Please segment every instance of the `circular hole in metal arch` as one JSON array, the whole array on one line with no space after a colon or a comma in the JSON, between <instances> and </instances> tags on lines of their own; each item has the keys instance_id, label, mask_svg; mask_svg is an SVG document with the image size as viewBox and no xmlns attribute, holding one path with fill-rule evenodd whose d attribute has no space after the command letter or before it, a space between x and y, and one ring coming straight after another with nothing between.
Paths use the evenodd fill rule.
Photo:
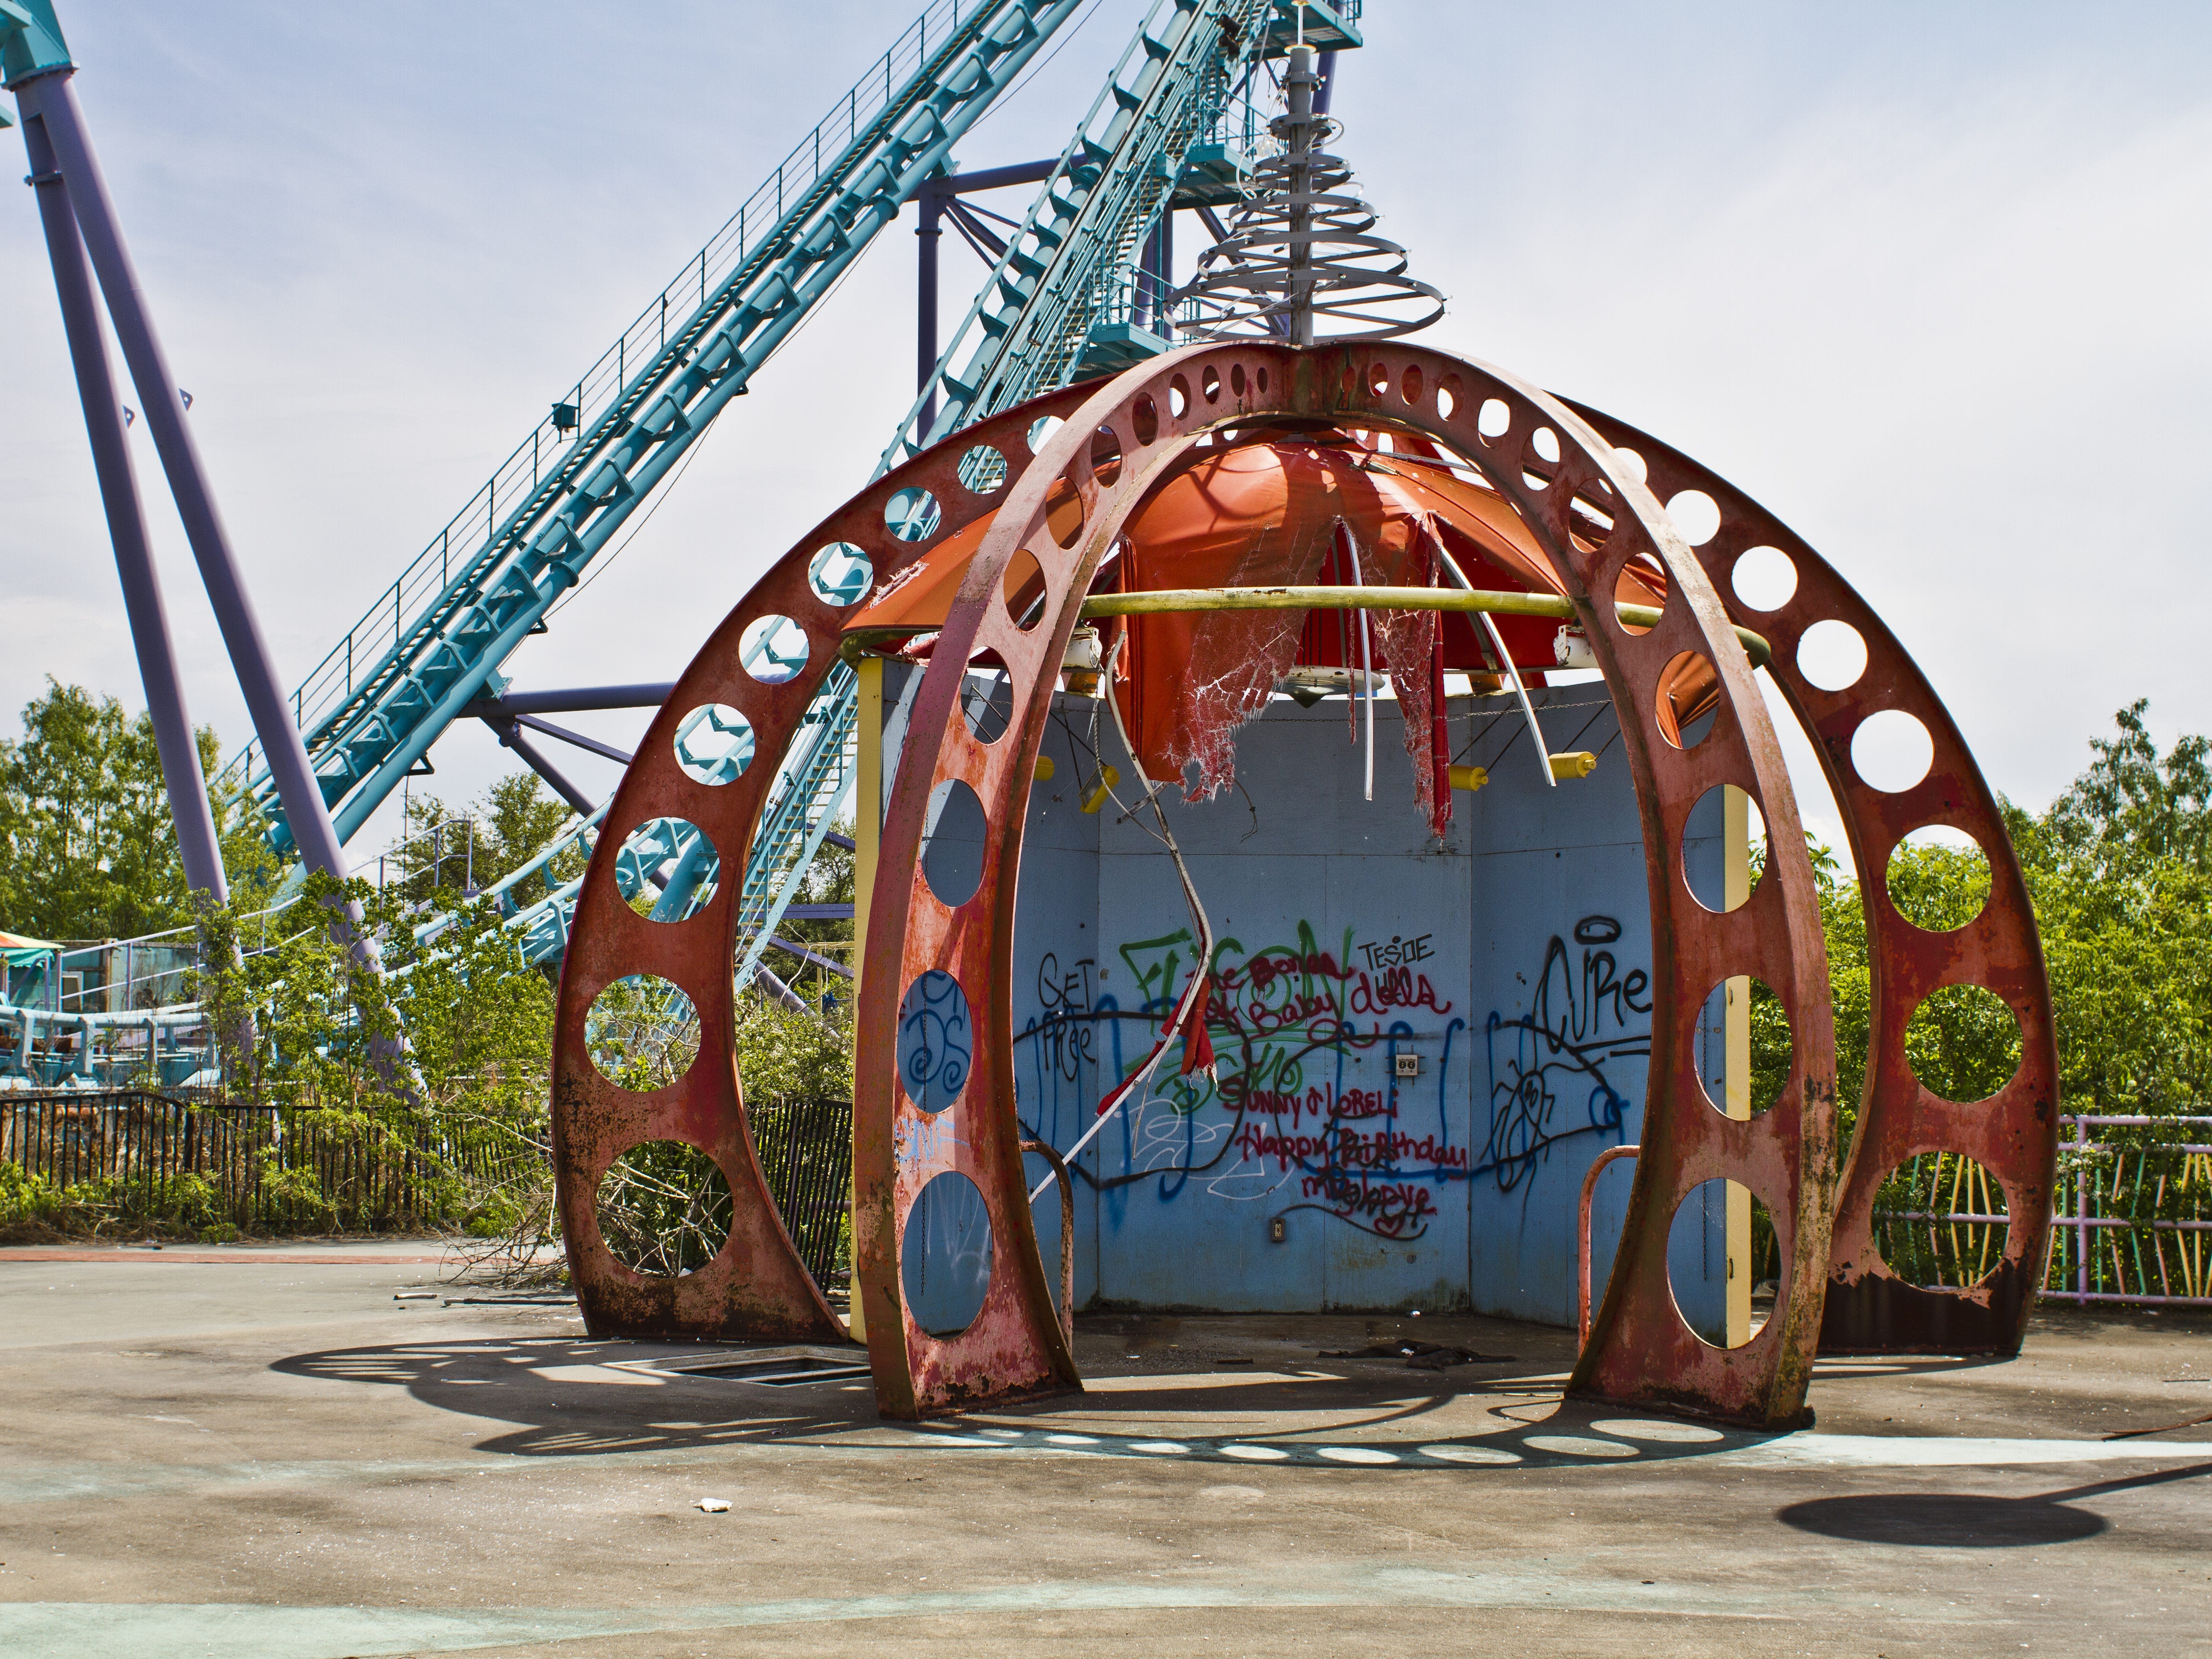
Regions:
<instances>
[{"instance_id":1,"label":"circular hole in metal arch","mask_svg":"<svg viewBox=\"0 0 2212 1659\"><path fill-rule=\"evenodd\" d=\"M1046 520L1048 530L1056 544L1064 550L1072 550L1080 540L1088 515L1080 492L1071 477L1064 474L1055 479L1046 492Z\"/></svg>"},{"instance_id":2,"label":"circular hole in metal arch","mask_svg":"<svg viewBox=\"0 0 2212 1659\"><path fill-rule=\"evenodd\" d=\"M1915 787L1926 777L1933 762L1933 742L1925 725L1915 715L1899 709L1884 709L1869 715L1855 728L1850 738L1850 753L1854 769L1869 787L1884 793L1899 793Z\"/></svg>"},{"instance_id":3,"label":"circular hole in metal arch","mask_svg":"<svg viewBox=\"0 0 2212 1659\"><path fill-rule=\"evenodd\" d=\"M814 554L809 562L809 580L814 593L826 604L841 607L852 605L866 595L872 581L872 565L864 550L848 543L836 542L827 544Z\"/></svg>"},{"instance_id":4,"label":"circular hole in metal arch","mask_svg":"<svg viewBox=\"0 0 2212 1659\"><path fill-rule=\"evenodd\" d=\"M1010 559L1002 582L1002 592L1009 617L1019 630L1028 631L1035 628L1042 617L1048 593L1042 571L1034 554L1026 548L1018 548Z\"/></svg>"},{"instance_id":5,"label":"circular hole in metal arch","mask_svg":"<svg viewBox=\"0 0 2212 1659\"><path fill-rule=\"evenodd\" d=\"M1785 1007L1769 987L1756 976L1731 976L1713 988L1701 1006L1697 1036L1698 1073L1709 1105L1724 1115L1741 1120L1758 1116L1770 1109L1779 1097L1794 1066L1793 1030ZM1748 1032L1749 1075L1741 1078L1731 1076L1728 1056L1735 1045L1729 1040L1731 1026Z\"/></svg>"},{"instance_id":6,"label":"circular hole in metal arch","mask_svg":"<svg viewBox=\"0 0 2212 1659\"><path fill-rule=\"evenodd\" d=\"M699 1046L698 1020L688 996L671 981L648 974L632 974L616 980L599 991L586 1012L584 1027L585 1049L595 1069L609 1084L630 1092L648 1093L670 1086L682 1079L696 1060Z\"/></svg>"},{"instance_id":7,"label":"circular hole in metal arch","mask_svg":"<svg viewBox=\"0 0 2212 1659\"><path fill-rule=\"evenodd\" d=\"M1150 394L1139 394L1133 402L1131 409L1131 423L1133 434L1139 447L1148 447L1156 441L1158 429L1158 415L1157 406Z\"/></svg>"},{"instance_id":8,"label":"circular hole in metal arch","mask_svg":"<svg viewBox=\"0 0 2212 1659\"><path fill-rule=\"evenodd\" d=\"M769 684L783 684L805 670L811 653L811 645L804 629L790 617L773 614L757 617L745 627L740 636L741 660L747 672L755 680Z\"/></svg>"},{"instance_id":9,"label":"circular hole in metal arch","mask_svg":"<svg viewBox=\"0 0 2212 1659\"><path fill-rule=\"evenodd\" d=\"M1666 512L1686 543L1692 547L1702 546L1711 540L1721 526L1721 512L1712 497L1702 490L1692 489L1679 492L1667 502Z\"/></svg>"},{"instance_id":10,"label":"circular hole in metal arch","mask_svg":"<svg viewBox=\"0 0 2212 1659\"><path fill-rule=\"evenodd\" d=\"M641 823L626 836L617 854L615 875L618 892L632 910L655 921L673 922L685 921L713 901L719 876L719 859L712 841L701 828L680 817L658 817Z\"/></svg>"},{"instance_id":11,"label":"circular hole in metal arch","mask_svg":"<svg viewBox=\"0 0 2212 1659\"><path fill-rule=\"evenodd\" d=\"M1255 380L1258 392L1263 395L1268 391L1269 380L1268 369L1262 364L1255 369Z\"/></svg>"},{"instance_id":12,"label":"circular hole in metal arch","mask_svg":"<svg viewBox=\"0 0 2212 1659\"><path fill-rule=\"evenodd\" d=\"M1119 479L1122 465L1122 448L1119 436L1110 426L1102 425L1094 433L1091 447L1091 459L1093 473L1101 489L1109 487Z\"/></svg>"},{"instance_id":13,"label":"circular hole in metal arch","mask_svg":"<svg viewBox=\"0 0 2212 1659\"><path fill-rule=\"evenodd\" d=\"M1547 426L1539 426L1530 435L1529 447L1538 458L1548 465L1557 465L1560 460L1562 453L1558 434Z\"/></svg>"},{"instance_id":14,"label":"circular hole in metal arch","mask_svg":"<svg viewBox=\"0 0 2212 1659\"><path fill-rule=\"evenodd\" d=\"M892 493L884 504L884 515L886 527L897 539L912 544L925 541L935 534L942 520L942 508L933 493L919 486L908 486Z\"/></svg>"},{"instance_id":15,"label":"circular hole in metal arch","mask_svg":"<svg viewBox=\"0 0 2212 1659\"><path fill-rule=\"evenodd\" d=\"M1404 370L1401 381L1401 389L1403 400L1409 405L1418 404L1421 400L1425 385L1423 373L1418 365L1410 365Z\"/></svg>"},{"instance_id":16,"label":"circular hole in metal arch","mask_svg":"<svg viewBox=\"0 0 2212 1659\"><path fill-rule=\"evenodd\" d=\"M1486 440L1493 441L1510 431L1512 422L1511 409L1502 398L1490 398L1483 402L1478 412L1477 427L1479 434Z\"/></svg>"},{"instance_id":17,"label":"circular hole in metal arch","mask_svg":"<svg viewBox=\"0 0 2212 1659\"><path fill-rule=\"evenodd\" d=\"M936 785L930 798L921 850L922 872L933 894L949 908L957 908L972 899L981 884L988 821L977 795L963 780L946 779Z\"/></svg>"},{"instance_id":18,"label":"circular hole in metal arch","mask_svg":"<svg viewBox=\"0 0 2212 1659\"><path fill-rule=\"evenodd\" d=\"M1707 658L1696 652L1677 653L1662 669L1655 687L1655 716L1662 736L1673 746L1684 750L1693 749L1709 735L1717 718L1722 696L1718 676Z\"/></svg>"},{"instance_id":19,"label":"circular hole in metal arch","mask_svg":"<svg viewBox=\"0 0 2212 1659\"><path fill-rule=\"evenodd\" d=\"M975 1322L988 1295L993 1258L993 1239L988 1205L972 1179L958 1170L945 1170L933 1177L917 1195L907 1216L901 1243L901 1283L907 1308L917 1325L939 1339L957 1335Z\"/></svg>"},{"instance_id":20,"label":"circular hole in metal arch","mask_svg":"<svg viewBox=\"0 0 2212 1659\"><path fill-rule=\"evenodd\" d=\"M1064 422L1060 417L1048 415L1039 417L1031 423L1026 434L1026 441L1033 456L1041 450Z\"/></svg>"},{"instance_id":21,"label":"circular hole in metal arch","mask_svg":"<svg viewBox=\"0 0 2212 1659\"><path fill-rule=\"evenodd\" d=\"M920 1111L932 1116L952 1105L958 1098L972 1067L974 1030L969 1002L957 979L942 970L931 969L915 980L902 1000L896 1049L900 1086L906 1098Z\"/></svg>"},{"instance_id":22,"label":"circular hole in metal arch","mask_svg":"<svg viewBox=\"0 0 2212 1659\"><path fill-rule=\"evenodd\" d=\"M1169 391L1170 410L1171 416L1180 419L1191 407L1191 393L1188 381L1182 374L1171 377Z\"/></svg>"},{"instance_id":23,"label":"circular hole in metal arch","mask_svg":"<svg viewBox=\"0 0 2212 1659\"><path fill-rule=\"evenodd\" d=\"M1757 800L1733 785L1716 785L1703 793L1684 822L1680 863L1686 884L1701 908L1716 914L1727 914L1742 907L1762 880L1770 854L1765 823ZM1742 853L1737 854L1727 819L1733 796L1743 812Z\"/></svg>"},{"instance_id":24,"label":"circular hole in metal arch","mask_svg":"<svg viewBox=\"0 0 2212 1659\"><path fill-rule=\"evenodd\" d=\"M2002 1263L2010 1229L2008 1196L2001 1181L1978 1161L1954 1151L1917 1153L1889 1170L1877 1188L1873 1209L1873 1243L1893 1275L1905 1283L1929 1290L1968 1290L1987 1279Z\"/></svg>"},{"instance_id":25,"label":"circular hole in metal arch","mask_svg":"<svg viewBox=\"0 0 2212 1659\"><path fill-rule=\"evenodd\" d=\"M1234 363L1231 368L1230 379L1232 394L1240 398L1244 395L1246 388L1246 377L1244 368L1241 363Z\"/></svg>"},{"instance_id":26,"label":"circular hole in metal arch","mask_svg":"<svg viewBox=\"0 0 2212 1659\"><path fill-rule=\"evenodd\" d=\"M962 712L970 733L979 744L992 744L1005 734L1012 721L1013 690L1010 676L1004 670L971 665L963 678L960 695Z\"/></svg>"},{"instance_id":27,"label":"circular hole in metal arch","mask_svg":"<svg viewBox=\"0 0 2212 1659\"><path fill-rule=\"evenodd\" d=\"M1642 605L1662 611L1672 588L1663 568L1653 554L1643 550L1626 560L1615 584L1616 602ZM1624 633L1636 636L1650 633L1656 623L1632 622L1615 613L1615 622Z\"/></svg>"},{"instance_id":28,"label":"circular hole in metal arch","mask_svg":"<svg viewBox=\"0 0 2212 1659\"><path fill-rule=\"evenodd\" d=\"M1437 405L1439 416L1446 420L1453 419L1464 397L1463 385L1457 374L1447 374L1439 385L1437 392Z\"/></svg>"},{"instance_id":29,"label":"circular hole in metal arch","mask_svg":"<svg viewBox=\"0 0 2212 1659\"><path fill-rule=\"evenodd\" d=\"M1863 677L1869 659L1865 641L1855 627L1838 619L1830 618L1814 623L1800 638L1797 652L1797 668L1805 679L1818 689L1832 692L1846 690Z\"/></svg>"},{"instance_id":30,"label":"circular hole in metal arch","mask_svg":"<svg viewBox=\"0 0 2212 1659\"><path fill-rule=\"evenodd\" d=\"M1759 1287L1771 1279L1778 1284L1780 1262L1770 1211L1756 1194L1740 1183L1715 1178L1692 1188L1678 1204L1670 1224L1668 1251L1668 1279L1679 1317L1701 1343L1716 1349L1741 1348L1758 1335L1772 1309L1771 1299L1763 1306ZM1730 1255L1739 1249L1746 1258L1733 1264L1753 1293L1748 1319L1735 1331L1729 1330Z\"/></svg>"},{"instance_id":31,"label":"circular hole in metal arch","mask_svg":"<svg viewBox=\"0 0 2212 1659\"><path fill-rule=\"evenodd\" d=\"M1736 561L1729 580L1739 601L1754 610L1768 613L1781 610L1794 597L1799 580L1796 566L1788 555L1768 544L1747 549Z\"/></svg>"},{"instance_id":32,"label":"circular hole in metal arch","mask_svg":"<svg viewBox=\"0 0 2212 1659\"><path fill-rule=\"evenodd\" d=\"M738 709L717 702L694 708L678 725L672 747L680 769L693 781L708 786L724 786L741 775L752 761L756 741L750 723Z\"/></svg>"},{"instance_id":33,"label":"circular hole in metal arch","mask_svg":"<svg viewBox=\"0 0 2212 1659\"><path fill-rule=\"evenodd\" d=\"M1216 368L1209 363L1202 369L1200 380L1200 389L1206 401L1210 403L1218 401L1221 388L1221 379Z\"/></svg>"},{"instance_id":34,"label":"circular hole in metal arch","mask_svg":"<svg viewBox=\"0 0 2212 1659\"><path fill-rule=\"evenodd\" d=\"M2019 1071L2022 1050L2021 1027L2014 1010L1989 988L1974 983L1940 986L1922 1000L1907 1023L1905 1046L1908 1063L1923 1088L1942 1099L1962 1105L1982 1102L1999 1093Z\"/></svg>"},{"instance_id":35,"label":"circular hole in metal arch","mask_svg":"<svg viewBox=\"0 0 2212 1659\"><path fill-rule=\"evenodd\" d=\"M1009 465L1004 455L995 447L980 444L970 447L963 455L957 467L957 476L963 488L974 495L986 496L994 494L1004 486L1010 474Z\"/></svg>"},{"instance_id":36,"label":"circular hole in metal arch","mask_svg":"<svg viewBox=\"0 0 2212 1659\"><path fill-rule=\"evenodd\" d=\"M672 1279L684 1277L708 1265L726 1243L732 1227L732 1206L728 1181L718 1164L705 1152L686 1142L654 1139L632 1146L614 1161L601 1179L595 1198L599 1231L611 1254L626 1267L647 1277Z\"/></svg>"},{"instance_id":37,"label":"circular hole in metal arch","mask_svg":"<svg viewBox=\"0 0 2212 1659\"><path fill-rule=\"evenodd\" d=\"M1639 483L1648 483L1648 465L1640 452L1630 447L1616 447L1613 453L1622 471Z\"/></svg>"},{"instance_id":38,"label":"circular hole in metal arch","mask_svg":"<svg viewBox=\"0 0 2212 1659\"><path fill-rule=\"evenodd\" d=\"M1893 847L1886 870L1885 886L1893 906L1906 921L1927 933L1951 932L1969 925L1982 914L1993 885L1989 858L1978 841L1947 826L1929 826L1912 831Z\"/></svg>"},{"instance_id":39,"label":"circular hole in metal arch","mask_svg":"<svg viewBox=\"0 0 2212 1659\"><path fill-rule=\"evenodd\" d=\"M1612 490L1601 477L1594 477L1578 489L1571 503L1569 531L1578 544L1593 551L1603 546L1610 538L1614 526L1617 507Z\"/></svg>"},{"instance_id":40,"label":"circular hole in metal arch","mask_svg":"<svg viewBox=\"0 0 2212 1659\"><path fill-rule=\"evenodd\" d=\"M1379 399L1387 398L1390 390L1390 376L1388 366L1378 361L1369 364L1366 377L1367 390L1371 397Z\"/></svg>"}]
</instances>

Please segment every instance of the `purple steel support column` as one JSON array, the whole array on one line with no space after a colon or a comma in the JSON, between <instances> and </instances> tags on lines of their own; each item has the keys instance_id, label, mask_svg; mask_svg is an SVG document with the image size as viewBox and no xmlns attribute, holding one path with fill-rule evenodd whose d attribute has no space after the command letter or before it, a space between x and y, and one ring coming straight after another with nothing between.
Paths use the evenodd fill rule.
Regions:
<instances>
[{"instance_id":1,"label":"purple steel support column","mask_svg":"<svg viewBox=\"0 0 2212 1659\"><path fill-rule=\"evenodd\" d=\"M1173 341L1172 319L1167 309L1166 299L1175 289L1173 270L1175 262L1174 206L1171 195L1163 211L1157 231L1158 250L1155 311L1161 325L1158 331L1164 337Z\"/></svg>"},{"instance_id":2,"label":"purple steel support column","mask_svg":"<svg viewBox=\"0 0 2212 1659\"><path fill-rule=\"evenodd\" d=\"M917 392L928 392L914 437L918 446L928 443L937 412L937 399L932 385L938 361L938 270L944 197L927 181L915 198L918 211L917 358Z\"/></svg>"},{"instance_id":3,"label":"purple steel support column","mask_svg":"<svg viewBox=\"0 0 2212 1659\"><path fill-rule=\"evenodd\" d=\"M482 717L504 745L520 756L538 775L551 785L556 793L581 816L587 818L598 809L587 796L556 768L535 746L521 735L517 718L501 719L489 715Z\"/></svg>"},{"instance_id":4,"label":"purple steel support column","mask_svg":"<svg viewBox=\"0 0 2212 1659\"><path fill-rule=\"evenodd\" d=\"M1163 210L1162 220L1146 236L1141 245L1133 282L1131 321L1137 328L1146 328L1156 308L1156 298L1164 293L1159 281L1161 228L1171 213L1171 208Z\"/></svg>"},{"instance_id":5,"label":"purple steel support column","mask_svg":"<svg viewBox=\"0 0 2212 1659\"><path fill-rule=\"evenodd\" d=\"M20 110L44 119L112 321L295 840L308 865L343 879L347 873L343 852L295 720L288 706L188 426L178 388L142 295L140 285L95 156L84 131L67 70L37 77L17 88Z\"/></svg>"},{"instance_id":6,"label":"purple steel support column","mask_svg":"<svg viewBox=\"0 0 2212 1659\"><path fill-rule=\"evenodd\" d=\"M43 118L27 114L22 125L34 186L105 512L188 886L224 905L228 896L219 841L176 662L158 574L151 556L144 515L74 211Z\"/></svg>"}]
</instances>

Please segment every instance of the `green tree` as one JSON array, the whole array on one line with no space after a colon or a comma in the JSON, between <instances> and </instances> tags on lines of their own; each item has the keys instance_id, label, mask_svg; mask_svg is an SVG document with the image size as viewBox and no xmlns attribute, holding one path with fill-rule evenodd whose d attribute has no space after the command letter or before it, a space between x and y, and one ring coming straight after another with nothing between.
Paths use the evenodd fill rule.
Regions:
<instances>
[{"instance_id":1,"label":"green tree","mask_svg":"<svg viewBox=\"0 0 2212 1659\"><path fill-rule=\"evenodd\" d=\"M457 896L489 887L536 858L562 834L575 816L568 804L548 796L536 774L522 770L497 780L474 804L457 811L433 794L415 795L407 802L403 837L395 852L404 891L418 903L439 890ZM589 854L580 843L566 848L512 891L516 904L527 906L581 873Z\"/></svg>"},{"instance_id":2,"label":"green tree","mask_svg":"<svg viewBox=\"0 0 2212 1659\"><path fill-rule=\"evenodd\" d=\"M59 940L125 938L190 924L191 912L150 715L128 716L119 701L48 679L48 690L24 707L21 740L0 743L0 926ZM234 897L258 899L277 872L250 804L217 799L223 858ZM195 734L204 774L213 775L219 752L212 727Z\"/></svg>"},{"instance_id":3,"label":"green tree","mask_svg":"<svg viewBox=\"0 0 2212 1659\"><path fill-rule=\"evenodd\" d=\"M2116 714L2117 736L2091 740L2092 764L2039 816L2003 802L2005 827L2022 866L2046 959L2060 1051L2062 1097L2069 1109L2098 1115L2162 1116L2200 1112L2212 1097L2212 742L2185 736L2162 756L2145 727L2146 703L2138 702ZM1919 1079L1944 1098L1971 1102L1996 1091L2017 1069L2021 1048L2018 1024L1995 998L1974 987L1942 987L1915 1012L1905 1034L1906 1057ZM1865 1079L1872 981L1860 884L1838 879L1832 854L1814 842L1836 1030L1841 1146L1849 1147ZM1988 863L1978 848L1904 844L1881 877L1901 914L1932 932L1956 929L1978 915L1991 890ZM1790 1066L1790 1029L1778 1000L1755 985L1752 1000L1753 1097L1771 1099Z\"/></svg>"},{"instance_id":4,"label":"green tree","mask_svg":"<svg viewBox=\"0 0 2212 1659\"><path fill-rule=\"evenodd\" d=\"M392 1174L406 1170L412 1216L491 1221L496 1231L531 1202L550 1210L550 1176L544 1158L552 988L522 960L518 938L483 903L459 907L443 928L417 943L418 918L401 896L315 874L270 928L241 929L238 906L204 912L200 926L204 975L198 989L221 1047L222 1093L231 1101L277 1109L289 1128L262 1172L262 1185L302 1213L356 1226L396 1218L401 1186ZM330 924L348 903L361 906L362 927L380 940L382 973L374 972ZM289 1162L303 1139L351 1147L354 1158Z\"/></svg>"},{"instance_id":5,"label":"green tree","mask_svg":"<svg viewBox=\"0 0 2212 1659\"><path fill-rule=\"evenodd\" d=\"M2008 808L2008 828L2020 851L2043 939L2057 1020L2063 1096L2071 1109L2101 1115L2173 1115L2202 1112L2212 1097L2212 740L2185 735L2161 757L2146 727L2147 702L2139 701L2116 714L2117 737L2092 740L2093 763L2040 818Z\"/></svg>"},{"instance_id":6,"label":"green tree","mask_svg":"<svg viewBox=\"0 0 2212 1659\"><path fill-rule=\"evenodd\" d=\"M2145 723L2148 700L2140 700L2117 713L2118 737L2090 740L2094 760L2034 826L2022 855L2041 865L2087 863L2111 872L2144 872L2170 860L2202 872L2212 866L2212 740L2202 735L2184 736L2161 757Z\"/></svg>"}]
</instances>

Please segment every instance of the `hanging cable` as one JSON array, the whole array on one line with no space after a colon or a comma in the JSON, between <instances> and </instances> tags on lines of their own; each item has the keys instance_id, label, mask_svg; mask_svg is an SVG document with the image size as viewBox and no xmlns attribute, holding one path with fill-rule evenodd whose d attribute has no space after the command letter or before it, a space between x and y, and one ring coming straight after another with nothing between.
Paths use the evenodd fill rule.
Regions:
<instances>
[{"instance_id":1,"label":"hanging cable","mask_svg":"<svg viewBox=\"0 0 2212 1659\"><path fill-rule=\"evenodd\" d=\"M1373 801L1375 751L1375 716L1370 626L1368 611L1363 606L1358 612L1365 733L1364 777L1364 799ZM1354 586L1364 586L1355 540L1348 526L1340 519L1335 528L1349 554Z\"/></svg>"},{"instance_id":2,"label":"hanging cable","mask_svg":"<svg viewBox=\"0 0 2212 1659\"><path fill-rule=\"evenodd\" d=\"M1145 779L1146 789L1138 807L1150 806L1173 862L1199 938L1200 948L1188 985L1163 1026L1161 1036L1138 1070L1109 1092L1099 1106L1093 1121L1061 1158L1070 1164L1104 1127L1117 1109L1145 1086L1173 1040L1181 1036L1185 1044L1184 1075L1200 1070L1214 1079L1212 1054L1204 1024L1214 944L1212 927L1158 798L1161 783L1146 776L1113 693L1114 675L1127 629L1121 630L1107 655L1102 678L1101 699L1110 705L1115 726L1137 775ZM1029 1195L1032 1205L1054 1183L1049 1174Z\"/></svg>"}]
</instances>

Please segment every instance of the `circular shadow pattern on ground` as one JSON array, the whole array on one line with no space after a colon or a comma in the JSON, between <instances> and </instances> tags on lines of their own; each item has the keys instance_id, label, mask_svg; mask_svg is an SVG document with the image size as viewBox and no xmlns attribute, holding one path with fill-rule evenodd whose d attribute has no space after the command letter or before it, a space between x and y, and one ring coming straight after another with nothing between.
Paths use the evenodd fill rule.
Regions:
<instances>
[{"instance_id":1,"label":"circular shadow pattern on ground","mask_svg":"<svg viewBox=\"0 0 2212 1659\"><path fill-rule=\"evenodd\" d=\"M1777 1511L1777 1518L1797 1529L1853 1541L1925 1547L1978 1549L2007 1548L2074 1541L2103 1533L2109 1523L2095 1513L2041 1498L2014 1498L1971 1494L1893 1493L1824 1498L1791 1505Z\"/></svg>"}]
</instances>

